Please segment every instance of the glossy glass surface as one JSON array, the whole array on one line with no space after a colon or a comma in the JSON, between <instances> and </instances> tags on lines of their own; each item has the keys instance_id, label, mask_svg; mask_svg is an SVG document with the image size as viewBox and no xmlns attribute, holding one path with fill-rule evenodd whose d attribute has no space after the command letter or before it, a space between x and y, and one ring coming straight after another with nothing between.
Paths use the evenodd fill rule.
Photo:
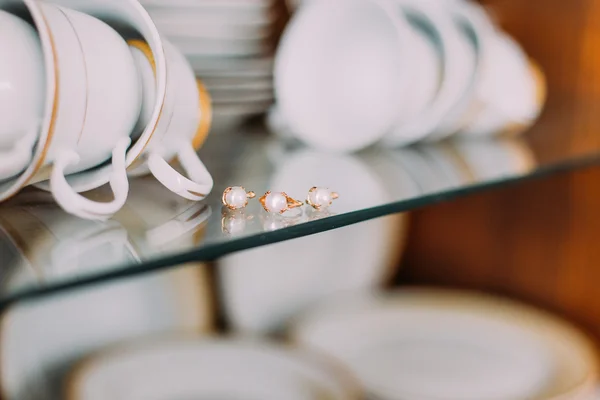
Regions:
<instances>
[{"instance_id":1,"label":"glossy glass surface","mask_svg":"<svg viewBox=\"0 0 600 400\"><path fill-rule=\"evenodd\" d=\"M107 222L86 221L66 214L54 204L49 194L30 188L0 207L0 258L2 262L0 304L5 305L15 300L109 279L113 279L174 266L193 261L212 261L231 253L329 230L390 214L406 211L513 181L539 176L600 161L597 149L583 146L563 146L551 140L530 143L525 139L509 138L473 141L458 141L400 149L373 148L354 155L325 154L289 143L261 126L214 133L200 153L215 179L215 190L205 202L190 203L169 192L151 177L132 180L129 201L122 211ZM328 211L316 211L307 206L282 216L267 214L257 199L267 190L284 191L296 199L305 200L309 189L314 186L330 187L341 195ZM243 211L231 212L221 206L221 194L226 187L239 185L258 194ZM89 194L99 199L108 194L101 190Z\"/></svg>"}]
</instances>

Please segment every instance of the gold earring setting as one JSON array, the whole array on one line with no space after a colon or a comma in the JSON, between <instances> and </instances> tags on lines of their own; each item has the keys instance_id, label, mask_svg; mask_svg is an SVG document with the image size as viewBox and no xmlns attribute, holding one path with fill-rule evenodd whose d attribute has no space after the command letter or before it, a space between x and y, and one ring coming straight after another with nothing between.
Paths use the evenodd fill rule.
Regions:
<instances>
[{"instance_id":1,"label":"gold earring setting","mask_svg":"<svg viewBox=\"0 0 600 400\"><path fill-rule=\"evenodd\" d=\"M266 211L270 213L276 213L283 214L288 211L297 207L301 207L305 203L292 198L284 192L275 192L267 191L259 200L261 204Z\"/></svg>"},{"instance_id":2,"label":"gold earring setting","mask_svg":"<svg viewBox=\"0 0 600 400\"><path fill-rule=\"evenodd\" d=\"M226 207L231 210L237 210L245 208L248 204L248 200L253 198L257 195L251 191L247 192L245 188L237 186L239 187L229 187L223 192L222 199L222 204Z\"/></svg>"},{"instance_id":3,"label":"gold earring setting","mask_svg":"<svg viewBox=\"0 0 600 400\"><path fill-rule=\"evenodd\" d=\"M312 207L317 210L324 210L328 208L332 205L333 201L339 198L339 194L327 188L314 187L309 190L307 197L306 203Z\"/></svg>"}]
</instances>

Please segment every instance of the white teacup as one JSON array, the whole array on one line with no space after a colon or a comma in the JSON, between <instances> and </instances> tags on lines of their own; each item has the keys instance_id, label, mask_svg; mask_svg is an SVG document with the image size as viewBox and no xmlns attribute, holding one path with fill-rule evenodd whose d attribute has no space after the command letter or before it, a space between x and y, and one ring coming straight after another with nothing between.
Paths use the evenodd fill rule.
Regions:
<instances>
[{"instance_id":1,"label":"white teacup","mask_svg":"<svg viewBox=\"0 0 600 400\"><path fill-rule=\"evenodd\" d=\"M138 159L157 129L157 124L162 111L166 85L166 66L164 52L159 33L147 13L137 0L108 0L104 1L84 0L55 0L54 3L70 7L97 17L108 23L122 35L129 38L141 38L147 43L155 65L156 99L149 112L151 116L147 125L127 150L124 164L128 167ZM44 128L40 137L41 144L36 151L36 163L17 181L0 187L0 200L13 195L24 185L37 182L36 186L45 190L50 190L50 182L44 180L49 178L48 169L40 170L40 166L47 149L45 149L47 138L52 136L54 125L49 122L54 120L54 113L51 108L46 114ZM116 175L112 171L116 169L120 171L126 169L116 167L107 162L100 166L66 176L66 181L74 192L83 192L97 188L108 182ZM54 71L54 57L50 38L51 32L42 15L37 2L29 0L9 0L15 2L25 1L33 17L41 36L45 54L47 58L46 65L47 70ZM121 206L120 202L114 201L106 211L93 209L89 212L77 214L83 217L104 219ZM120 199L126 195L126 174L118 173L121 180ZM54 73L52 73L48 91L51 96L47 101L52 107L54 94ZM112 186L120 186L114 178ZM139 82L136 70L136 82ZM126 51L131 55L125 44Z\"/></svg>"},{"instance_id":2,"label":"white teacup","mask_svg":"<svg viewBox=\"0 0 600 400\"><path fill-rule=\"evenodd\" d=\"M0 179L7 179L16 175L26 168L32 157L32 149L38 136L39 126L43 114L44 86L43 55L39 38L33 27L22 19L5 11L0 10L0 67Z\"/></svg>"},{"instance_id":3,"label":"white teacup","mask_svg":"<svg viewBox=\"0 0 600 400\"><path fill-rule=\"evenodd\" d=\"M60 111L69 107L69 101L59 84L68 78L68 73L58 68L58 55L55 47L53 34L38 1L32 0L0 0L0 7L33 23L38 31L42 45L46 80L44 110L37 145L33 150L33 157L26 170L11 179L0 182L0 201L3 201L19 192L26 185L33 184L45 190L50 190L50 182L43 182L50 177L51 168L48 164L49 148L58 134L57 128ZM149 45L156 68L156 100L149 125L145 127L142 133L127 151L126 165L130 166L140 155L153 135L161 113L166 87L166 62L159 33L148 14L137 0L54 0L53 3L72 8L98 17L127 37L143 38ZM109 163L104 163L102 166L67 176L67 182L76 192L83 192L97 188L109 182L114 167ZM89 218L106 218L106 212L96 213L81 212L77 215ZM116 202L113 208L118 208Z\"/></svg>"},{"instance_id":4,"label":"white teacup","mask_svg":"<svg viewBox=\"0 0 600 400\"><path fill-rule=\"evenodd\" d=\"M441 82L435 97L423 111L413 119L399 122L396 126L384 139L384 143L390 146L397 146L412 143L422 139L435 140L441 139L456 132L460 119L470 103L470 92L473 85L473 76L476 65L476 55L475 48L454 21L449 11L436 2L417 0L402 0L397 2L404 12L410 15L426 27L430 34L438 43L442 59Z\"/></svg>"},{"instance_id":5,"label":"white teacup","mask_svg":"<svg viewBox=\"0 0 600 400\"><path fill-rule=\"evenodd\" d=\"M477 89L471 105L472 111L470 118L463 127L461 131L464 136L489 136L500 133L520 133L530 126L540 115L546 100L546 84L544 74L534 62L530 60L521 47L509 35L499 32L488 40L489 48L482 61L480 78L477 83Z\"/></svg>"},{"instance_id":6,"label":"white teacup","mask_svg":"<svg viewBox=\"0 0 600 400\"><path fill-rule=\"evenodd\" d=\"M289 123L295 136L310 145L321 149L339 151L354 151L368 146L376 142L390 130L397 120L402 109L410 99L406 94L409 89L412 78L407 64L412 63L413 29L395 2L383 0L332 0L308 2L296 12L282 38L275 61L275 87L279 110Z\"/></svg>"},{"instance_id":7,"label":"white teacup","mask_svg":"<svg viewBox=\"0 0 600 400\"><path fill-rule=\"evenodd\" d=\"M109 217L125 204L128 192L125 157L130 141L129 136L138 118L141 107L141 92L136 67L125 41L105 23L87 14L52 4L41 2L39 3L52 35L57 64L62 79L57 80L59 96L55 124L55 135L52 139L45 163L53 166L50 178L50 188L57 202L68 212L85 217L95 216ZM97 166L110 159L112 153L113 169L111 184L115 197L113 201L106 203L95 202L80 195L66 182L65 175L86 170Z\"/></svg>"},{"instance_id":8,"label":"white teacup","mask_svg":"<svg viewBox=\"0 0 600 400\"><path fill-rule=\"evenodd\" d=\"M135 176L144 175L150 172L168 189L185 198L192 200L202 200L211 192L213 185L212 177L198 156L196 151L205 140L211 121L211 106L210 97L200 81L197 81L189 63L177 48L168 42L163 41L168 66L167 93L162 115L154 138L145 151L146 165L138 165L130 171L130 175ZM144 103L142 110L142 118L147 115L146 109L154 102L155 84L151 74L153 69L152 60L148 58L142 42L129 42L143 79ZM176 157L190 179L182 175L168 163ZM142 120L140 125L144 126L147 122Z\"/></svg>"},{"instance_id":9,"label":"white teacup","mask_svg":"<svg viewBox=\"0 0 600 400\"><path fill-rule=\"evenodd\" d=\"M58 203L70 213L87 218L106 218L120 208L125 201L128 191L124 155L130 142L129 135L138 117L141 106L141 95L136 68L126 43L117 33L104 23L90 16L51 4L25 0L25 4L37 28L42 45L46 70L46 86L45 113L37 147L30 165L17 179L5 183L1 189L3 198L10 196L24 186L50 177L50 187ZM110 159L113 155L113 170L111 183L115 196L114 201L107 203L94 202L79 195L65 182L65 174L94 167ZM11 1L15 6L21 2Z\"/></svg>"}]
</instances>

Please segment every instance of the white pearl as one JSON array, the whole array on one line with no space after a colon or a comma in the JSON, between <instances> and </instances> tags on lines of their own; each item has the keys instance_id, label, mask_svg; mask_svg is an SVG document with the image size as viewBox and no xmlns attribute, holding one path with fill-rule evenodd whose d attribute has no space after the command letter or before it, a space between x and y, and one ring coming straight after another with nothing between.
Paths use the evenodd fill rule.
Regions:
<instances>
[{"instance_id":1,"label":"white pearl","mask_svg":"<svg viewBox=\"0 0 600 400\"><path fill-rule=\"evenodd\" d=\"M279 193L272 193L266 196L265 202L265 206L269 212L276 213L282 212L288 209L287 202L287 198L283 194Z\"/></svg>"},{"instance_id":2,"label":"white pearl","mask_svg":"<svg viewBox=\"0 0 600 400\"><path fill-rule=\"evenodd\" d=\"M332 192L328 189L324 188L317 188L309 193L309 199L312 204L318 207L326 208L330 206L333 200L332 196Z\"/></svg>"},{"instance_id":3,"label":"white pearl","mask_svg":"<svg viewBox=\"0 0 600 400\"><path fill-rule=\"evenodd\" d=\"M226 195L225 199L228 205L236 209L242 208L246 205L247 199L247 194L245 190L241 187L233 187Z\"/></svg>"}]
</instances>

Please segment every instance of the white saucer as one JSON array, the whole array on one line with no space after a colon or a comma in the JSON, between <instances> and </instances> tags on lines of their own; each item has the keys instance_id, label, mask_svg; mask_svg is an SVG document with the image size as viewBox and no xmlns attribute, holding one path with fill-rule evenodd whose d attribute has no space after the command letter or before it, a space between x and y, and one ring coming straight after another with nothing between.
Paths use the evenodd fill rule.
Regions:
<instances>
[{"instance_id":1,"label":"white saucer","mask_svg":"<svg viewBox=\"0 0 600 400\"><path fill-rule=\"evenodd\" d=\"M327 360L309 355L297 349L256 341L182 338L135 346L119 348L92 359L76 370L70 383L67 398L71 400L166 400L170 399L301 400L360 400L362 394L351 376Z\"/></svg>"},{"instance_id":2,"label":"white saucer","mask_svg":"<svg viewBox=\"0 0 600 400\"><path fill-rule=\"evenodd\" d=\"M337 302L322 304L295 324L291 334L294 341L336 357L351 369L365 385L367 392L379 399L461 400L506 399L584 399L597 382L597 358L591 342L579 331L567 323L545 312L510 301L476 294L430 289L400 289L393 293L341 299Z\"/></svg>"},{"instance_id":3,"label":"white saucer","mask_svg":"<svg viewBox=\"0 0 600 400\"><path fill-rule=\"evenodd\" d=\"M269 44L262 40L242 39L244 40L223 40L201 39L190 37L170 36L170 41L176 46L187 56L198 56L223 57L246 57L257 56L265 54L269 51Z\"/></svg>"},{"instance_id":4,"label":"white saucer","mask_svg":"<svg viewBox=\"0 0 600 400\"><path fill-rule=\"evenodd\" d=\"M225 22L221 23L213 20L201 21L194 20L193 22L182 18L182 21L164 19L164 20L155 19L155 22L159 28L162 34L171 37L186 37L202 39L243 40L266 40L273 36L271 25L267 25L260 23L250 23L252 22L237 23Z\"/></svg>"},{"instance_id":5,"label":"white saucer","mask_svg":"<svg viewBox=\"0 0 600 400\"><path fill-rule=\"evenodd\" d=\"M237 91L241 92L248 91L273 91L273 83L271 79L262 78L254 79L250 79L241 77L237 78L234 77L230 78L207 78L203 77L202 81L214 97L214 91Z\"/></svg>"},{"instance_id":6,"label":"white saucer","mask_svg":"<svg viewBox=\"0 0 600 400\"><path fill-rule=\"evenodd\" d=\"M188 60L196 73L200 75L203 79L210 78L245 78L250 79L267 78L272 81L273 57L264 56L249 58L217 58L198 55L187 55Z\"/></svg>"},{"instance_id":7,"label":"white saucer","mask_svg":"<svg viewBox=\"0 0 600 400\"><path fill-rule=\"evenodd\" d=\"M266 102L273 102L274 96L273 92L269 90L258 90L252 91L248 90L244 91L236 90L212 90L211 92L212 102L214 107L234 103L243 103Z\"/></svg>"}]
</instances>

